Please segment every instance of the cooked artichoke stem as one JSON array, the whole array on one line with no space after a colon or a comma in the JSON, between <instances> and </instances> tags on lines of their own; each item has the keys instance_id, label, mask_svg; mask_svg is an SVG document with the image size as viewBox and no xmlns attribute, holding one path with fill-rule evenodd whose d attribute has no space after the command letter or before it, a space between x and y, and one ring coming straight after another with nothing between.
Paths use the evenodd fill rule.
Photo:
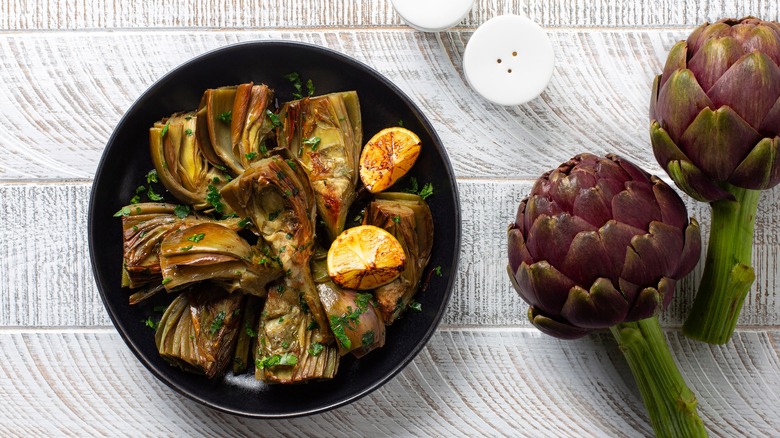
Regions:
<instances>
[{"instance_id":1,"label":"cooked artichoke stem","mask_svg":"<svg viewBox=\"0 0 780 438\"><path fill-rule=\"evenodd\" d=\"M425 267L430 259L433 243L433 222L430 209L422 198L414 194L386 192L379 194L369 206L364 217L364 224L371 224L385 229L395 237L404 249L407 259L406 269L393 282L375 289L374 293L378 303L378 307L386 324L390 325L403 313L417 291L424 272Z\"/></svg>"},{"instance_id":2,"label":"cooked artichoke stem","mask_svg":"<svg viewBox=\"0 0 780 438\"><path fill-rule=\"evenodd\" d=\"M315 334L318 330L313 327L314 320L313 315L302 306L300 296L295 290L289 288L290 282L287 280L269 289L264 309L261 315L258 328L258 345L256 357L256 378L269 383L299 383L311 380L329 379L334 377L338 367L339 355L336 346L325 346L318 352L314 351ZM281 364L274 366L262 366L274 357L294 358L294 364Z\"/></svg>"},{"instance_id":3,"label":"cooked artichoke stem","mask_svg":"<svg viewBox=\"0 0 780 438\"><path fill-rule=\"evenodd\" d=\"M186 285L207 280L223 282L228 291L240 290L245 293L264 297L266 284L282 275L282 270L270 263L259 263L260 257L250 245L233 230L216 223L202 223L187 228L183 228L166 236L162 241L160 247L160 264L163 276L166 280L165 287L170 291Z\"/></svg>"},{"instance_id":4,"label":"cooked artichoke stem","mask_svg":"<svg viewBox=\"0 0 780 438\"><path fill-rule=\"evenodd\" d=\"M239 330L240 316L244 296L237 294L227 294L223 291L210 285L200 285L177 296L165 311L155 334L155 340L159 353L165 360L186 370L203 374L211 378L223 372L230 361Z\"/></svg>"},{"instance_id":5,"label":"cooked artichoke stem","mask_svg":"<svg viewBox=\"0 0 780 438\"><path fill-rule=\"evenodd\" d=\"M270 244L272 256L280 263L291 289L301 293L321 329L314 332L316 341L326 343L332 341L332 336L327 330L327 319L311 277L309 262L313 252L314 236L314 206L305 180L300 179L301 175L295 172L284 157L275 155L256 162L243 173L225 186L221 193L225 201L242 217L250 217L263 239Z\"/></svg>"},{"instance_id":6,"label":"cooked artichoke stem","mask_svg":"<svg viewBox=\"0 0 780 438\"><path fill-rule=\"evenodd\" d=\"M259 298L254 296L248 296L243 311L242 319L238 328L239 332L232 364L232 371L234 375L244 373L247 369L252 357L252 347L255 342L256 332L252 334L258 326L258 315L262 304Z\"/></svg>"},{"instance_id":7,"label":"cooked artichoke stem","mask_svg":"<svg viewBox=\"0 0 780 438\"><path fill-rule=\"evenodd\" d=\"M359 103L356 92L350 91L303 99L286 103L281 107L279 115L282 125L278 130L277 137L280 147L288 149L298 160L305 171L313 189L319 215L325 223L328 235L331 241L343 231L349 208L355 198L355 189L358 178L358 163L362 139L362 126Z\"/></svg>"}]
</instances>

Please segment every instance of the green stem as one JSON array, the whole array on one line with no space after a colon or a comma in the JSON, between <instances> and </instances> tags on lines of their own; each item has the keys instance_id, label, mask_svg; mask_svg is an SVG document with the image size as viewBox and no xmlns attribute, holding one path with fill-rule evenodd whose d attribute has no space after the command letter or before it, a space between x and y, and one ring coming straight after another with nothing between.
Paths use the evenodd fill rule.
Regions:
<instances>
[{"instance_id":1,"label":"green stem","mask_svg":"<svg viewBox=\"0 0 780 438\"><path fill-rule=\"evenodd\" d=\"M652 317L635 322L617 324L610 329L627 361L637 384L656 436L660 438L669 437L706 437L707 433L697 413L697 399L693 392L688 388L673 359L656 317Z\"/></svg>"},{"instance_id":2,"label":"green stem","mask_svg":"<svg viewBox=\"0 0 780 438\"><path fill-rule=\"evenodd\" d=\"M755 278L754 270L751 265L755 218L760 191L750 190L727 185L725 189L735 196L736 201L726 200L711 202L712 222L704 271L699 288L690 313L683 327L683 332L687 337L714 344L724 344L730 339L735 327L745 298Z\"/></svg>"}]
</instances>

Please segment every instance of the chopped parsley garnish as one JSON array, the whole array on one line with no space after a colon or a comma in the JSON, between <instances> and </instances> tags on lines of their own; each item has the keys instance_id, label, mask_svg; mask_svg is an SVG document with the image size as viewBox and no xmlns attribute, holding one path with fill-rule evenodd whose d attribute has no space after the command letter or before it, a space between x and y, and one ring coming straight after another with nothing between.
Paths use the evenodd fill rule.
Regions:
<instances>
[{"instance_id":1,"label":"chopped parsley garnish","mask_svg":"<svg viewBox=\"0 0 780 438\"><path fill-rule=\"evenodd\" d=\"M422 304L416 301L411 301L410 303L409 301L408 307L412 310L417 312L421 312L422 310Z\"/></svg>"},{"instance_id":2,"label":"chopped parsley garnish","mask_svg":"<svg viewBox=\"0 0 780 438\"><path fill-rule=\"evenodd\" d=\"M239 228L243 228L247 226L249 224L250 220L249 218L243 218L245 219L241 219L238 223Z\"/></svg>"},{"instance_id":3,"label":"chopped parsley garnish","mask_svg":"<svg viewBox=\"0 0 780 438\"><path fill-rule=\"evenodd\" d=\"M281 344L282 348L287 349L289 348L289 342L285 340L286 341L282 341Z\"/></svg>"},{"instance_id":4,"label":"chopped parsley garnish","mask_svg":"<svg viewBox=\"0 0 780 438\"><path fill-rule=\"evenodd\" d=\"M333 332L335 336L342 346L347 349L351 348L351 343L350 339L346 336L344 322L345 324L345 318L332 315L330 318L330 325Z\"/></svg>"},{"instance_id":5,"label":"chopped parsley garnish","mask_svg":"<svg viewBox=\"0 0 780 438\"><path fill-rule=\"evenodd\" d=\"M433 187L431 183L426 183L420 191L419 196L424 200L426 199L434 193Z\"/></svg>"},{"instance_id":6,"label":"chopped parsley garnish","mask_svg":"<svg viewBox=\"0 0 780 438\"><path fill-rule=\"evenodd\" d=\"M226 315L225 311L220 311L215 317L212 321L209 328L209 335L213 336L222 328Z\"/></svg>"},{"instance_id":7,"label":"chopped parsley garnish","mask_svg":"<svg viewBox=\"0 0 780 438\"><path fill-rule=\"evenodd\" d=\"M163 200L163 196L158 194L154 191L152 186L150 185L147 191L147 195L150 200L155 201L159 201Z\"/></svg>"},{"instance_id":8,"label":"chopped parsley garnish","mask_svg":"<svg viewBox=\"0 0 780 438\"><path fill-rule=\"evenodd\" d=\"M296 91L292 93L293 97L297 99L302 99L302 85L301 81L300 76L297 72L293 72L283 76L284 78L291 82L293 86Z\"/></svg>"},{"instance_id":9,"label":"chopped parsley garnish","mask_svg":"<svg viewBox=\"0 0 780 438\"><path fill-rule=\"evenodd\" d=\"M245 158L248 160L251 160L257 157L258 155L258 153L253 151L245 154Z\"/></svg>"},{"instance_id":10,"label":"chopped parsley garnish","mask_svg":"<svg viewBox=\"0 0 780 438\"><path fill-rule=\"evenodd\" d=\"M281 284L277 285L276 289L278 293L282 294L285 292L286 288L284 284Z\"/></svg>"},{"instance_id":11,"label":"chopped parsley garnish","mask_svg":"<svg viewBox=\"0 0 780 438\"><path fill-rule=\"evenodd\" d=\"M404 127L404 123L403 119L399 119L398 122L398 126L403 127Z\"/></svg>"},{"instance_id":12,"label":"chopped parsley garnish","mask_svg":"<svg viewBox=\"0 0 780 438\"><path fill-rule=\"evenodd\" d=\"M298 360L297 356L289 353L286 353L282 355L277 354L272 356L261 359L256 359L255 363L257 368L261 369L270 368L277 366L293 366L297 364Z\"/></svg>"},{"instance_id":13,"label":"chopped parsley garnish","mask_svg":"<svg viewBox=\"0 0 780 438\"><path fill-rule=\"evenodd\" d=\"M281 126L281 122L278 116L269 110L267 110L266 113L267 116L275 128Z\"/></svg>"},{"instance_id":14,"label":"chopped parsley garnish","mask_svg":"<svg viewBox=\"0 0 780 438\"><path fill-rule=\"evenodd\" d=\"M372 294L368 293L358 293L355 302L359 309L361 314L366 310L369 304L373 298Z\"/></svg>"},{"instance_id":15,"label":"chopped parsley garnish","mask_svg":"<svg viewBox=\"0 0 780 438\"><path fill-rule=\"evenodd\" d=\"M357 223L358 223L362 222L365 214L365 210L361 210L359 214L352 220Z\"/></svg>"},{"instance_id":16,"label":"chopped parsley garnish","mask_svg":"<svg viewBox=\"0 0 780 438\"><path fill-rule=\"evenodd\" d=\"M438 276L438 277L442 277L441 266L439 265L440 266L436 266L433 270L434 274Z\"/></svg>"},{"instance_id":17,"label":"chopped parsley garnish","mask_svg":"<svg viewBox=\"0 0 780 438\"><path fill-rule=\"evenodd\" d=\"M223 213L224 209L224 204L222 201L222 197L217 188L214 185L210 184L207 186L206 201L211 205L212 205L217 213Z\"/></svg>"},{"instance_id":18,"label":"chopped parsley garnish","mask_svg":"<svg viewBox=\"0 0 780 438\"><path fill-rule=\"evenodd\" d=\"M404 191L408 193L410 193L417 194L419 190L418 182L416 178L411 176L410 181L410 187Z\"/></svg>"},{"instance_id":19,"label":"chopped parsley garnish","mask_svg":"<svg viewBox=\"0 0 780 438\"><path fill-rule=\"evenodd\" d=\"M141 320L145 325L147 327L153 329L151 330L156 330L159 324L159 322L154 321L151 316L148 316L145 320Z\"/></svg>"},{"instance_id":20,"label":"chopped parsley garnish","mask_svg":"<svg viewBox=\"0 0 780 438\"><path fill-rule=\"evenodd\" d=\"M249 323L246 323L245 327L245 331L248 337L253 338L257 337L258 333L249 326Z\"/></svg>"},{"instance_id":21,"label":"chopped parsley garnish","mask_svg":"<svg viewBox=\"0 0 780 438\"><path fill-rule=\"evenodd\" d=\"M212 182L213 184L217 184L221 182L220 178L215 176L215 177L212 178Z\"/></svg>"},{"instance_id":22,"label":"chopped parsley garnish","mask_svg":"<svg viewBox=\"0 0 780 438\"><path fill-rule=\"evenodd\" d=\"M169 277L168 278L164 278L161 282L162 285L164 285L172 281L173 279Z\"/></svg>"},{"instance_id":23,"label":"chopped parsley garnish","mask_svg":"<svg viewBox=\"0 0 780 438\"><path fill-rule=\"evenodd\" d=\"M311 151L316 151L318 146L319 145L321 141L320 137L316 137L308 138L303 140L303 144L311 146Z\"/></svg>"},{"instance_id":24,"label":"chopped parsley garnish","mask_svg":"<svg viewBox=\"0 0 780 438\"><path fill-rule=\"evenodd\" d=\"M152 169L147 173L146 178L147 184L156 183L158 182L158 175L156 169Z\"/></svg>"},{"instance_id":25,"label":"chopped parsley garnish","mask_svg":"<svg viewBox=\"0 0 780 438\"><path fill-rule=\"evenodd\" d=\"M323 351L324 347L324 346L317 342L313 342L308 350L308 353L312 356L316 357L317 356Z\"/></svg>"},{"instance_id":26,"label":"chopped parsley garnish","mask_svg":"<svg viewBox=\"0 0 780 438\"><path fill-rule=\"evenodd\" d=\"M178 218L182 219L186 217L189 213L190 211L190 207L186 205L177 205L174 209L174 213Z\"/></svg>"},{"instance_id":27,"label":"chopped parsley garnish","mask_svg":"<svg viewBox=\"0 0 780 438\"><path fill-rule=\"evenodd\" d=\"M313 96L315 91L315 88L311 79L308 79L306 84L308 96Z\"/></svg>"},{"instance_id":28,"label":"chopped parsley garnish","mask_svg":"<svg viewBox=\"0 0 780 438\"><path fill-rule=\"evenodd\" d=\"M140 203L140 195L136 195L132 198L130 199L130 203L132 204L136 204Z\"/></svg>"},{"instance_id":29,"label":"chopped parsley garnish","mask_svg":"<svg viewBox=\"0 0 780 438\"><path fill-rule=\"evenodd\" d=\"M397 215L392 217L392 221L397 224L400 223L401 218L399 217L401 216Z\"/></svg>"},{"instance_id":30,"label":"chopped parsley garnish","mask_svg":"<svg viewBox=\"0 0 780 438\"><path fill-rule=\"evenodd\" d=\"M272 212L268 215L268 219L269 221L273 221L279 216L280 212L281 211L275 211L273 212Z\"/></svg>"},{"instance_id":31,"label":"chopped parsley garnish","mask_svg":"<svg viewBox=\"0 0 780 438\"><path fill-rule=\"evenodd\" d=\"M307 330L313 330L319 328L319 325L316 320L312 320L307 326Z\"/></svg>"},{"instance_id":32,"label":"chopped parsley garnish","mask_svg":"<svg viewBox=\"0 0 780 438\"><path fill-rule=\"evenodd\" d=\"M129 206L125 206L114 214L113 216L116 217L124 216L128 216L131 214L131 210Z\"/></svg>"},{"instance_id":33,"label":"chopped parsley garnish","mask_svg":"<svg viewBox=\"0 0 780 438\"><path fill-rule=\"evenodd\" d=\"M188 136L191 136L193 133L192 129L189 129L189 128L185 130L185 134Z\"/></svg>"},{"instance_id":34,"label":"chopped parsley garnish","mask_svg":"<svg viewBox=\"0 0 780 438\"><path fill-rule=\"evenodd\" d=\"M163 313L167 310L167 306L161 305L157 305L159 306L155 306L153 309L154 312Z\"/></svg>"},{"instance_id":35,"label":"chopped parsley garnish","mask_svg":"<svg viewBox=\"0 0 780 438\"><path fill-rule=\"evenodd\" d=\"M166 123L164 127L162 128L161 133L161 137L165 137L169 129L169 123Z\"/></svg>"},{"instance_id":36,"label":"chopped parsley garnish","mask_svg":"<svg viewBox=\"0 0 780 438\"><path fill-rule=\"evenodd\" d=\"M219 114L217 117L218 120L225 123L231 123L232 119L232 111L226 111L224 112Z\"/></svg>"},{"instance_id":37,"label":"chopped parsley garnish","mask_svg":"<svg viewBox=\"0 0 780 438\"><path fill-rule=\"evenodd\" d=\"M178 250L183 251L188 251L192 249L193 247L193 245L189 245L185 247L182 247Z\"/></svg>"},{"instance_id":38,"label":"chopped parsley garnish","mask_svg":"<svg viewBox=\"0 0 780 438\"><path fill-rule=\"evenodd\" d=\"M370 346L374 343L375 339L375 335L373 331L367 331L362 335L361 342L363 348L369 347Z\"/></svg>"},{"instance_id":39,"label":"chopped parsley garnish","mask_svg":"<svg viewBox=\"0 0 780 438\"><path fill-rule=\"evenodd\" d=\"M197 243L201 241L205 237L205 233L197 233L187 238L188 241L191 241Z\"/></svg>"}]
</instances>

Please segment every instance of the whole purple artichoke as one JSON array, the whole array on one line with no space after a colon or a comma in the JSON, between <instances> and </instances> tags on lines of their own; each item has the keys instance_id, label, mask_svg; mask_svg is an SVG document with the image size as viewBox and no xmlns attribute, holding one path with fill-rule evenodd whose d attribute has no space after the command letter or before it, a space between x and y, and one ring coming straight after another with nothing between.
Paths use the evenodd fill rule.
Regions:
<instances>
[{"instance_id":1,"label":"whole purple artichoke","mask_svg":"<svg viewBox=\"0 0 780 438\"><path fill-rule=\"evenodd\" d=\"M688 220L686 208L677 194L660 179L650 176L629 162L613 155L602 158L582 153L537 180L529 197L520 203L515 223L509 227L509 271L515 289L530 306L529 318L536 327L546 333L559 338L578 338L595 329L604 329L625 321L629 322L651 317L672 298L676 281L692 270L700 256L700 231L695 219Z\"/></svg>"},{"instance_id":2,"label":"whole purple artichoke","mask_svg":"<svg viewBox=\"0 0 780 438\"><path fill-rule=\"evenodd\" d=\"M699 259L701 247L699 227L695 219L688 219L686 208L677 194L661 180L648 174L624 159L610 154L605 158L582 153L537 180L529 196L520 203L515 221L508 229L508 268L513 287L530 306L528 314L532 323L543 332L559 338L570 339L583 336L593 330L609 328L619 344L632 371L649 414L651 423L658 436L707 436L696 410L696 397L685 383L672 357L655 314L672 299L676 281L691 271Z\"/></svg>"},{"instance_id":3,"label":"whole purple artichoke","mask_svg":"<svg viewBox=\"0 0 780 438\"><path fill-rule=\"evenodd\" d=\"M755 278L751 263L754 223L760 190L772 188L780 182L780 24L748 17L739 20L727 19L698 27L686 41L681 41L672 48L663 71L654 81L650 110L652 147L657 160L680 188L695 199L711 203L713 213L710 240L703 278L692 309L682 331L690 337L712 343L725 343L730 339L747 293Z\"/></svg>"}]
</instances>

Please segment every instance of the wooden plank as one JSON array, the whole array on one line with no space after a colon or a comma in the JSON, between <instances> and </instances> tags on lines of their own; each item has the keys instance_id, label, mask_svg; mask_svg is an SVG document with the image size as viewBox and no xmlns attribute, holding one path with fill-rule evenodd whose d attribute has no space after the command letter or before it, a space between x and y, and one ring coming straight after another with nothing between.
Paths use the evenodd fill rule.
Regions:
<instances>
[{"instance_id":1,"label":"wooden plank","mask_svg":"<svg viewBox=\"0 0 780 438\"><path fill-rule=\"evenodd\" d=\"M305 41L348 53L379 70L406 92L427 114L446 146L458 176L472 178L508 178L531 179L580 152L617 152L655 173L660 173L649 144L647 108L653 75L661 69L669 48L687 33L683 31L551 31L558 64L550 86L541 97L524 106L503 107L490 104L471 90L462 76L462 54L471 32L454 32L437 35L401 30L292 31L65 32L0 34L0 105L0 180L78 178L91 179L110 134L123 112L158 78L190 58L216 48L242 41L277 39Z\"/></svg>"},{"instance_id":2,"label":"wooden plank","mask_svg":"<svg viewBox=\"0 0 780 438\"><path fill-rule=\"evenodd\" d=\"M331 436L335 435L364 436L651 436L651 428L626 363L609 335L596 335L576 341L560 341L531 330L447 330L437 332L420 355L401 374L374 393L350 405L322 414L290 420L258 421L222 414L187 400L156 380L135 358L116 333L108 330L68 331L67 332L0 330L0 350L6 362L0 370L0 436L77 435L111 436L144 433L160 436ZM700 416L713 436L751 436L774 435L780 428L780 416L775 408L780 404L780 354L778 347L779 331L740 331L728 346L714 347L687 340L674 330L666 334L672 352L691 389L698 395Z\"/></svg>"},{"instance_id":3,"label":"wooden plank","mask_svg":"<svg viewBox=\"0 0 780 438\"><path fill-rule=\"evenodd\" d=\"M390 0L355 1L345 0L235 0L226 2L217 0L186 0L174 2L162 0L130 0L119 2L108 0L81 1L77 0L8 0L0 4L0 28L6 30L21 30L163 28L280 28L355 27L395 27L405 25L394 11ZM694 1L658 0L600 0L585 2L574 0L476 0L472 11L460 26L475 27L494 16L510 13L526 15L546 27L590 27L695 26L707 20L713 21L725 16L738 17L752 14L767 19L778 19L778 3L767 0L725 1L714 0Z\"/></svg>"},{"instance_id":4,"label":"wooden plank","mask_svg":"<svg viewBox=\"0 0 780 438\"><path fill-rule=\"evenodd\" d=\"M85 183L0 184L0 199L8 200L0 205L0 239L0 272L7 273L0 277L0 326L106 326L111 324L96 290L89 262L87 236L87 213L90 185ZM526 318L527 307L512 290L506 272L506 227L513 220L518 203L530 191L531 181L486 181L464 180L459 182L463 222L462 252L453 295L443 323L450 326L493 325L528 325ZM778 285L780 204L780 190L765 192L759 205L754 253L754 259L758 278L747 298L739 322L742 327L780 327L780 298ZM681 325L691 304L702 269L701 262L695 271L680 283L679 293L661 319L666 326L675 327ZM702 222L705 241L709 231L709 214L707 205L689 202L689 211ZM450 275L445 265L443 273Z\"/></svg>"}]
</instances>

